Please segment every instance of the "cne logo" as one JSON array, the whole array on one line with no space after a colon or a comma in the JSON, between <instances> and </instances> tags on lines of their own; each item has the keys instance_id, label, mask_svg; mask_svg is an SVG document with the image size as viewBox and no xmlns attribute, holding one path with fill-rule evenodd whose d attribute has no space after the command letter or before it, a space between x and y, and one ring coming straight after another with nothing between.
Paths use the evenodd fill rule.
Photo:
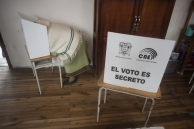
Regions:
<instances>
[{"instance_id":1,"label":"cne logo","mask_svg":"<svg viewBox=\"0 0 194 129\"><path fill-rule=\"evenodd\" d=\"M142 50L139 52L139 58L144 59L151 60L155 58L156 58L157 54L157 53L154 49L150 48L146 48Z\"/></svg>"},{"instance_id":2,"label":"cne logo","mask_svg":"<svg viewBox=\"0 0 194 129\"><path fill-rule=\"evenodd\" d=\"M129 56L131 51L132 45L131 43L120 42L119 45L119 54L122 54L123 56L128 55Z\"/></svg>"}]
</instances>

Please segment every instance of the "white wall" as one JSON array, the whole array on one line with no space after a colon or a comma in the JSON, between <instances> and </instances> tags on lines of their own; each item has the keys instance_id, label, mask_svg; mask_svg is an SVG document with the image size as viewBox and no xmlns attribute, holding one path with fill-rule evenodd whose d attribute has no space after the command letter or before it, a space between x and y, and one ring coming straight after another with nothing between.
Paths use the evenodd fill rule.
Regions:
<instances>
[{"instance_id":1,"label":"white wall","mask_svg":"<svg viewBox=\"0 0 194 129\"><path fill-rule=\"evenodd\" d=\"M193 12L189 23L190 24L194 24L194 14Z\"/></svg>"},{"instance_id":2,"label":"white wall","mask_svg":"<svg viewBox=\"0 0 194 129\"><path fill-rule=\"evenodd\" d=\"M92 59L93 41L93 28L94 0L1 0L0 3L0 30L8 52L13 67L31 67L29 58L24 47L25 43L18 13L19 12L33 16L34 16L50 20L51 22L62 23L70 26L76 29L79 29L88 41L88 44L90 59Z\"/></svg>"},{"instance_id":3,"label":"white wall","mask_svg":"<svg viewBox=\"0 0 194 129\"><path fill-rule=\"evenodd\" d=\"M24 45L25 44L19 19L18 12L24 13L30 15L39 17L50 20L54 22L66 24L82 31L83 34L86 38L88 42L89 46L89 55L92 60L93 42L93 26L94 0L0 0L0 30L2 35L13 67L31 67L30 62L25 50ZM192 0L176 0L176 2L171 19L167 33L166 39L173 40L177 41L181 30L183 26Z\"/></svg>"}]
</instances>

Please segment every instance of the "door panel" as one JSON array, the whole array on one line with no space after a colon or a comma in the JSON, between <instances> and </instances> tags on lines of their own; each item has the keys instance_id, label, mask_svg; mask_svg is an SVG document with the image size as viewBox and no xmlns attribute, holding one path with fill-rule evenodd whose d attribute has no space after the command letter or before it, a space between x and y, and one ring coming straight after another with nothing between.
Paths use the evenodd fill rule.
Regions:
<instances>
[{"instance_id":1,"label":"door panel","mask_svg":"<svg viewBox=\"0 0 194 129\"><path fill-rule=\"evenodd\" d=\"M100 0L99 9L100 13L99 24L100 27L98 28L99 34L98 44L97 53L97 58L96 60L97 72L96 74L98 77L104 68L106 51L107 35L108 31L113 32L128 34L130 34L133 26L135 12L138 13L138 8L136 12L136 6L135 6L138 1L139 3L139 0Z\"/></svg>"},{"instance_id":2,"label":"door panel","mask_svg":"<svg viewBox=\"0 0 194 129\"><path fill-rule=\"evenodd\" d=\"M119 33L130 34L131 26L134 20L135 2L135 0L102 0L101 11L101 30L103 38L105 38L107 37L107 33L108 31L115 32Z\"/></svg>"},{"instance_id":3,"label":"door panel","mask_svg":"<svg viewBox=\"0 0 194 129\"><path fill-rule=\"evenodd\" d=\"M164 26L166 25L165 23L170 12L168 12L169 8L169 6L172 2L172 0L142 0L140 5L139 14L141 20L140 21L139 25L138 30L136 33L136 35L141 36L157 38L164 38L166 33L163 33L167 27ZM169 21L168 22L169 24ZM168 24L167 25L168 27Z\"/></svg>"}]
</instances>

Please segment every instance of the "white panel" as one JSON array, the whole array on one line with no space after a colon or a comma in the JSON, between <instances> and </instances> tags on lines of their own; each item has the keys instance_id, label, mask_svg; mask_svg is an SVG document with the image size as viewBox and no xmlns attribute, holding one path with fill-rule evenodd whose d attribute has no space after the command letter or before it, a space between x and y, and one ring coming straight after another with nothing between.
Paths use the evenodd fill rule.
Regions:
<instances>
[{"instance_id":1,"label":"white panel","mask_svg":"<svg viewBox=\"0 0 194 129\"><path fill-rule=\"evenodd\" d=\"M33 22L38 22L38 18L36 17L31 16L18 12L18 14L20 17L22 19Z\"/></svg>"},{"instance_id":2,"label":"white panel","mask_svg":"<svg viewBox=\"0 0 194 129\"><path fill-rule=\"evenodd\" d=\"M30 58L31 59L45 56L50 55L49 48L47 32L47 30L46 26L45 26L35 23L25 20L21 19L24 35L26 43Z\"/></svg>"},{"instance_id":3,"label":"white panel","mask_svg":"<svg viewBox=\"0 0 194 129\"><path fill-rule=\"evenodd\" d=\"M143 37L116 33L108 32L108 36L106 54L105 70L104 77L104 82L110 84L130 88L141 90L149 92L157 92L159 86L162 78L170 56L175 43L175 41Z\"/></svg>"}]
</instances>

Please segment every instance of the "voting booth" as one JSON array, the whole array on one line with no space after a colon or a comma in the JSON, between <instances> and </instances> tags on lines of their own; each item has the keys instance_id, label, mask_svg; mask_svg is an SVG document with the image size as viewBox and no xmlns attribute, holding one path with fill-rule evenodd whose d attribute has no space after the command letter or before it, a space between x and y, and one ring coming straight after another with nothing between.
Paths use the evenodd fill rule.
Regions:
<instances>
[{"instance_id":1,"label":"voting booth","mask_svg":"<svg viewBox=\"0 0 194 129\"><path fill-rule=\"evenodd\" d=\"M20 17L22 27L25 40L26 46L26 48L28 52L30 59L42 57L47 56L51 55L50 54L48 41L47 28L45 25L38 24L38 18L36 17L25 15L27 14L18 13Z\"/></svg>"},{"instance_id":2,"label":"voting booth","mask_svg":"<svg viewBox=\"0 0 194 129\"><path fill-rule=\"evenodd\" d=\"M36 70L45 67L52 67L52 73L53 71L53 66L58 65L59 69L60 83L62 89L62 77L61 72L60 59L55 56L50 54L49 45L48 40L47 27L48 26L37 23L40 22L37 17L29 16L25 14L19 13L18 13L20 17L21 23L22 28L26 45L25 44L30 60L32 65L32 69L33 73L36 78L38 87L40 94L42 94L38 77L37 72ZM56 59L56 61L52 61L52 59Z\"/></svg>"},{"instance_id":3,"label":"voting booth","mask_svg":"<svg viewBox=\"0 0 194 129\"><path fill-rule=\"evenodd\" d=\"M107 91L111 91L121 93L138 97L145 98L145 101L143 106L142 111L143 112L146 105L148 99L151 100L151 105L148 111L144 125L146 127L153 108L155 103L155 99L161 99L161 92L159 86L169 59L170 55L176 41L174 41L159 39L130 35L108 32L107 46L106 53L105 68L104 73L102 73L97 83L100 87L98 95L97 120L99 123L101 94L104 89L104 103L106 103L106 99Z\"/></svg>"},{"instance_id":4,"label":"voting booth","mask_svg":"<svg viewBox=\"0 0 194 129\"><path fill-rule=\"evenodd\" d=\"M131 88L144 91L155 93L157 92L166 67L173 48L175 44L175 41L167 40L152 38L130 35L108 32L106 55L104 75L104 82L109 84L116 85L122 87Z\"/></svg>"}]
</instances>

